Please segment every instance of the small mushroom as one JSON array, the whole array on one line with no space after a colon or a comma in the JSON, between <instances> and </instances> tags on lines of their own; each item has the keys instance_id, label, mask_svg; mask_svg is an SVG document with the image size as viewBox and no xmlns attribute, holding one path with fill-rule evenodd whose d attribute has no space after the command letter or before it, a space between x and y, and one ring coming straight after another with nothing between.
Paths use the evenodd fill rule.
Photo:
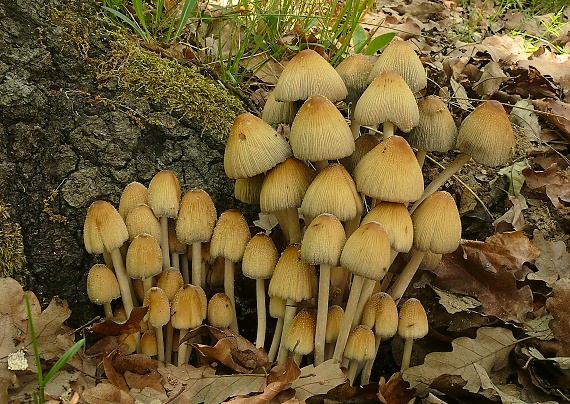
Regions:
<instances>
[{"instance_id":1,"label":"small mushroom","mask_svg":"<svg viewBox=\"0 0 570 404\"><path fill-rule=\"evenodd\" d=\"M401 370L402 372L409 368L414 340L422 338L428 334L429 327L426 313L420 301L414 298L410 298L401 306L399 314L398 331L398 335L404 339L404 348L401 366Z\"/></svg>"}]
</instances>

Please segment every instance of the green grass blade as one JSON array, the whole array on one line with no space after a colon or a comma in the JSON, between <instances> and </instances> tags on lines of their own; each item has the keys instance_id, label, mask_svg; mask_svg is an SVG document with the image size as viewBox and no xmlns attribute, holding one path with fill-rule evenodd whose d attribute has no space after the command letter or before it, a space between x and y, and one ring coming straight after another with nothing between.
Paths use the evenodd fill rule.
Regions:
<instances>
[{"instance_id":1,"label":"green grass blade","mask_svg":"<svg viewBox=\"0 0 570 404\"><path fill-rule=\"evenodd\" d=\"M180 21L177 28L173 38L172 39L178 38L193 12L196 6L197 2L196 0L185 0L184 4L180 18Z\"/></svg>"},{"instance_id":2,"label":"green grass blade","mask_svg":"<svg viewBox=\"0 0 570 404\"><path fill-rule=\"evenodd\" d=\"M81 349L85 342L85 337L77 342L64 353L52 367L44 379L43 382L44 388L51 379L52 379L59 370L68 363L77 352Z\"/></svg>"},{"instance_id":3,"label":"green grass blade","mask_svg":"<svg viewBox=\"0 0 570 404\"><path fill-rule=\"evenodd\" d=\"M163 11L164 7L164 0L158 0L156 6L156 12L154 18L154 23L153 25L155 30L158 29L162 20Z\"/></svg>"},{"instance_id":4,"label":"green grass blade","mask_svg":"<svg viewBox=\"0 0 570 404\"><path fill-rule=\"evenodd\" d=\"M107 7L103 7L105 10L121 20L132 28L136 32L137 32L142 39L147 42L150 42L150 38L142 29L137 22L131 19L122 13L114 9Z\"/></svg>"},{"instance_id":5,"label":"green grass blade","mask_svg":"<svg viewBox=\"0 0 570 404\"><path fill-rule=\"evenodd\" d=\"M367 37L366 32L362 25L358 24L357 28L355 30L352 38L354 47L354 52L358 54L358 53L363 52L362 51L366 45L367 41Z\"/></svg>"},{"instance_id":6,"label":"green grass blade","mask_svg":"<svg viewBox=\"0 0 570 404\"><path fill-rule=\"evenodd\" d=\"M26 310L28 318L29 330L32 341L33 348L34 352L34 356L36 364L38 375L38 379L40 386L43 381L43 376L41 367L39 349L37 341L31 312L31 308L28 295L25 295Z\"/></svg>"},{"instance_id":7,"label":"green grass blade","mask_svg":"<svg viewBox=\"0 0 570 404\"><path fill-rule=\"evenodd\" d=\"M149 36L150 38L150 34L149 32L146 24L145 15L143 7L143 0L132 0L132 4L135 11L137 17L142 27Z\"/></svg>"},{"instance_id":8,"label":"green grass blade","mask_svg":"<svg viewBox=\"0 0 570 404\"><path fill-rule=\"evenodd\" d=\"M380 35L372 40L367 47L365 53L367 55L371 55L375 54L378 50L389 44L395 36L397 34L393 33L386 33L381 35Z\"/></svg>"}]
</instances>

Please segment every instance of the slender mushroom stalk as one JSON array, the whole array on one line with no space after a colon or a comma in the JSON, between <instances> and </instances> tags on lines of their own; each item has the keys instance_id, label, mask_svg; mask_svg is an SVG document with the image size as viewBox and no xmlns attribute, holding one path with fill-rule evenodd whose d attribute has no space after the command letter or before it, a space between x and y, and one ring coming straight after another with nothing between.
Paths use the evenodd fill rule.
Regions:
<instances>
[{"instance_id":1,"label":"slender mushroom stalk","mask_svg":"<svg viewBox=\"0 0 570 404\"><path fill-rule=\"evenodd\" d=\"M163 271L158 280L157 287L161 288L166 294L171 304L177 292L184 284L181 272L173 268L170 268ZM173 338L174 332L171 321L168 321L166 328L165 351L165 363L172 363Z\"/></svg>"},{"instance_id":2,"label":"slender mushroom stalk","mask_svg":"<svg viewBox=\"0 0 570 404\"><path fill-rule=\"evenodd\" d=\"M268 354L268 360L272 363L275 359L278 351L283 329L283 325L285 313L285 307L286 303L284 299L274 296L270 297L269 308L269 313L272 318L277 318L277 322L275 328L273 337Z\"/></svg>"},{"instance_id":3,"label":"slender mushroom stalk","mask_svg":"<svg viewBox=\"0 0 570 404\"><path fill-rule=\"evenodd\" d=\"M349 368L348 377L350 385L354 385L355 380L359 366L363 362L371 360L374 358L375 339L374 334L370 328L370 327L363 325L357 325L351 332L348 338L345 350L344 355L349 361Z\"/></svg>"},{"instance_id":4,"label":"slender mushroom stalk","mask_svg":"<svg viewBox=\"0 0 570 404\"><path fill-rule=\"evenodd\" d=\"M400 337L404 339L404 348L401 366L401 372L402 372L409 368L414 340L422 338L428 334L429 327L426 313L420 301L414 298L410 298L402 306L399 313L398 334Z\"/></svg>"},{"instance_id":5,"label":"slender mushroom stalk","mask_svg":"<svg viewBox=\"0 0 570 404\"><path fill-rule=\"evenodd\" d=\"M185 336L188 330L199 326L206 317L207 303L204 302L205 298L205 294L201 288L188 284L182 287L176 294L172 302L171 311L171 318L172 326L179 330L179 341ZM181 343L178 349L178 366L187 362L187 349L188 345L185 343Z\"/></svg>"},{"instance_id":6,"label":"slender mushroom stalk","mask_svg":"<svg viewBox=\"0 0 570 404\"><path fill-rule=\"evenodd\" d=\"M325 360L329 360L333 355L334 347L337 340L341 324L342 324L344 316L344 310L339 305L333 305L329 307L327 315L327 319L325 335L325 340L326 344L325 349Z\"/></svg>"},{"instance_id":7,"label":"slender mushroom stalk","mask_svg":"<svg viewBox=\"0 0 570 404\"><path fill-rule=\"evenodd\" d=\"M165 359L165 350L163 334L163 326L167 324L170 320L170 302L165 292L161 289L157 287L152 287L146 292L143 304L143 306L148 306L149 309L145 318L154 329L156 335L157 347L157 356L158 360L164 363Z\"/></svg>"}]
</instances>

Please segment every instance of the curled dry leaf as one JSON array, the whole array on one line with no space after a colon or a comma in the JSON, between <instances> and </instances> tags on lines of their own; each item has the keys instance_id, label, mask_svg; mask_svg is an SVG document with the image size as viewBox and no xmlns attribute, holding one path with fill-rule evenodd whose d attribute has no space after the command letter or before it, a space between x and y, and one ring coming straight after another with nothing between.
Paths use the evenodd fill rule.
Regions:
<instances>
[{"instance_id":1,"label":"curled dry leaf","mask_svg":"<svg viewBox=\"0 0 570 404\"><path fill-rule=\"evenodd\" d=\"M382 376L379 382L379 389L377 396L381 403L386 404L407 404L414 397L415 389L409 389L410 384L403 379L400 372L395 372L390 378L387 383Z\"/></svg>"},{"instance_id":2,"label":"curled dry leaf","mask_svg":"<svg viewBox=\"0 0 570 404\"><path fill-rule=\"evenodd\" d=\"M302 401L310 397L326 393L333 388L345 383L347 379L339 364L330 359L322 363L316 367L309 365L302 368L300 377L292 383L291 387L296 391L295 397Z\"/></svg>"},{"instance_id":3,"label":"curled dry leaf","mask_svg":"<svg viewBox=\"0 0 570 404\"><path fill-rule=\"evenodd\" d=\"M555 282L552 287L552 295L546 301L547 308L553 317L549 325L552 330L555 337L561 344L557 356L570 356L570 316L568 316L568 307L570 307L570 279L564 278Z\"/></svg>"},{"instance_id":4,"label":"curled dry leaf","mask_svg":"<svg viewBox=\"0 0 570 404\"><path fill-rule=\"evenodd\" d=\"M560 278L570 278L570 254L566 249L566 244L562 241L549 241L545 240L543 232L535 230L533 234L533 243L540 249L541 254L536 260L535 265L538 271L528 275L528 279L535 280L541 280L551 285Z\"/></svg>"},{"instance_id":5,"label":"curled dry leaf","mask_svg":"<svg viewBox=\"0 0 570 404\"><path fill-rule=\"evenodd\" d=\"M127 371L124 373L124 377L127 384L130 389L142 390L146 387L151 388L160 393L166 395L165 390L161 383L162 377L155 369L149 373L143 375L134 373Z\"/></svg>"},{"instance_id":6,"label":"curled dry leaf","mask_svg":"<svg viewBox=\"0 0 570 404\"><path fill-rule=\"evenodd\" d=\"M486 327L478 330L476 339L463 337L452 340L453 352L431 352L425 358L424 364L410 368L403 372L403 379L409 382L411 388L417 388L417 395L425 395L433 381L444 376L447 380L451 379L446 375L459 376L466 382L463 388L473 393L477 393L481 387L481 379L479 373L479 366L488 373L494 370L500 370L507 364L509 354L517 341L513 336L511 331L504 328L496 327L492 328Z\"/></svg>"},{"instance_id":7,"label":"curled dry leaf","mask_svg":"<svg viewBox=\"0 0 570 404\"><path fill-rule=\"evenodd\" d=\"M559 171L556 162L543 171L535 171L529 168L523 170L527 185L533 189L543 189L553 204L562 214L566 214L570 213L570 207L567 206L570 204L570 178L566 175Z\"/></svg>"},{"instance_id":8,"label":"curled dry leaf","mask_svg":"<svg viewBox=\"0 0 570 404\"><path fill-rule=\"evenodd\" d=\"M127 321L123 322L117 322L111 319L105 319L103 322L92 325L91 330L96 338L100 338L106 336L115 336L127 334L133 334L140 331L140 322L146 314L148 310L148 307L134 307Z\"/></svg>"},{"instance_id":9,"label":"curled dry leaf","mask_svg":"<svg viewBox=\"0 0 570 404\"><path fill-rule=\"evenodd\" d=\"M111 384L107 383L100 383L96 386L85 390L82 395L82 400L88 404L134 404L135 400L126 392Z\"/></svg>"},{"instance_id":10,"label":"curled dry leaf","mask_svg":"<svg viewBox=\"0 0 570 404\"><path fill-rule=\"evenodd\" d=\"M549 99L539 100L533 100L533 104L538 110L549 113L544 117L551 123L561 130L566 137L566 138L570 138L570 104L550 98Z\"/></svg>"}]
</instances>

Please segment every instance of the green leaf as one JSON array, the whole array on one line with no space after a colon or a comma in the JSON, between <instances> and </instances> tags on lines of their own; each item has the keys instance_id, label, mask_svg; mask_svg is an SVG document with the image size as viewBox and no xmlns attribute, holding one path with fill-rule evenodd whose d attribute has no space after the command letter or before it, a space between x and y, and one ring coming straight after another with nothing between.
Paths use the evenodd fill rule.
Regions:
<instances>
[{"instance_id":1,"label":"green leaf","mask_svg":"<svg viewBox=\"0 0 570 404\"><path fill-rule=\"evenodd\" d=\"M77 342L65 352L53 366L45 377L43 381L43 386L45 387L49 381L53 378L58 371L70 361L77 352L81 349L85 342L85 337Z\"/></svg>"},{"instance_id":2,"label":"green leaf","mask_svg":"<svg viewBox=\"0 0 570 404\"><path fill-rule=\"evenodd\" d=\"M506 176L509 182L509 189L508 191L509 195L513 195L520 203L522 209L528 208L528 206L525 197L521 193L522 186L524 185L525 179L523 172L524 169L529 167L528 160L524 159L525 160L517 162L510 166L504 168L498 171L498 174Z\"/></svg>"},{"instance_id":3,"label":"green leaf","mask_svg":"<svg viewBox=\"0 0 570 404\"><path fill-rule=\"evenodd\" d=\"M103 9L110 13L121 20L128 25L139 34L144 41L150 42L150 38L142 29L137 22L131 19L122 13L114 9L107 7L103 7Z\"/></svg>"},{"instance_id":4,"label":"green leaf","mask_svg":"<svg viewBox=\"0 0 570 404\"><path fill-rule=\"evenodd\" d=\"M185 0L183 8L180 17L180 21L175 33L172 39L178 38L189 19L196 6L197 2L196 0Z\"/></svg>"},{"instance_id":5,"label":"green leaf","mask_svg":"<svg viewBox=\"0 0 570 404\"><path fill-rule=\"evenodd\" d=\"M394 33L385 33L373 39L367 47L365 53L367 55L371 55L375 54L378 50L389 44L396 34Z\"/></svg>"},{"instance_id":6,"label":"green leaf","mask_svg":"<svg viewBox=\"0 0 570 404\"><path fill-rule=\"evenodd\" d=\"M353 44L354 48L354 52L358 54L358 53L363 52L362 51L366 45L367 41L367 37L365 29L364 29L360 23L356 28L352 37Z\"/></svg>"},{"instance_id":7,"label":"green leaf","mask_svg":"<svg viewBox=\"0 0 570 404\"><path fill-rule=\"evenodd\" d=\"M25 295L26 310L28 318L29 330L31 336L34 352L34 356L38 373L38 379L41 385L43 378L41 366L39 350L34 327L29 299L27 295Z\"/></svg>"}]
</instances>

